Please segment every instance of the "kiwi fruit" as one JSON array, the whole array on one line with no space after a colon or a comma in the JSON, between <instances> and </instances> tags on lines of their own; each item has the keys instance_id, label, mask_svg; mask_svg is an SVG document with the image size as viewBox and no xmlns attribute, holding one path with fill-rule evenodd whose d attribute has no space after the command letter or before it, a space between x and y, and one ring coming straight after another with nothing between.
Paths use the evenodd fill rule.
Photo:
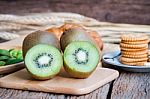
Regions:
<instances>
[{"instance_id":1,"label":"kiwi fruit","mask_svg":"<svg viewBox=\"0 0 150 99\"><path fill-rule=\"evenodd\" d=\"M93 71L94 71L98 64L100 59L100 51L96 44L95 43L92 38L87 32L82 29L76 28L73 28L66 30L61 37L60 40L61 47L64 52L64 57L63 55L64 61L64 67L67 73L71 75L71 77L78 78L86 78L90 76Z\"/></svg>"},{"instance_id":2,"label":"kiwi fruit","mask_svg":"<svg viewBox=\"0 0 150 99\"><path fill-rule=\"evenodd\" d=\"M25 57L25 62L27 70L30 72L35 79L44 80L52 78L57 74L58 74L60 70L63 65L63 61L62 56L59 50L55 47L50 45L44 44L38 44L34 46L27 52L27 53Z\"/></svg>"},{"instance_id":3,"label":"kiwi fruit","mask_svg":"<svg viewBox=\"0 0 150 99\"><path fill-rule=\"evenodd\" d=\"M59 41L55 35L56 34L51 33L47 31L36 31L26 36L23 42L23 48L22 46L23 52L23 56L24 58L26 54L29 49L37 44L45 44L52 45L61 51L60 46L60 45Z\"/></svg>"},{"instance_id":4,"label":"kiwi fruit","mask_svg":"<svg viewBox=\"0 0 150 99\"><path fill-rule=\"evenodd\" d=\"M31 34L30 34L24 39L23 44L23 52L25 56L24 55L24 59L26 67L26 68L33 77L34 78L40 80L44 80L52 78L59 73L60 70L63 65L63 60L62 55L59 48L60 48L59 42L57 38L53 33L49 33L45 31L38 31Z\"/></svg>"},{"instance_id":5,"label":"kiwi fruit","mask_svg":"<svg viewBox=\"0 0 150 99\"><path fill-rule=\"evenodd\" d=\"M64 51L67 45L72 42L75 41L86 41L91 43L95 45L99 51L99 47L98 46L93 39L85 30L77 28L71 28L65 31L64 32L61 37L60 40L61 47L62 51Z\"/></svg>"}]
</instances>

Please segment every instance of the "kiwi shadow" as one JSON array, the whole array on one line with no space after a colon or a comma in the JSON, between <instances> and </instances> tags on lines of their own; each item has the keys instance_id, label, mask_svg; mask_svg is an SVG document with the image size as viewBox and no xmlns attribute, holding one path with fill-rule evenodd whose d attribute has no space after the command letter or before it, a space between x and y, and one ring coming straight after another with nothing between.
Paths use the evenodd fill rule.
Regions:
<instances>
[{"instance_id":1,"label":"kiwi shadow","mask_svg":"<svg viewBox=\"0 0 150 99\"><path fill-rule=\"evenodd\" d=\"M24 81L28 84L34 84L35 85L41 83L41 80L34 79L30 73L25 69L21 69L23 70L16 72L18 73L14 73L16 74L14 75L16 79L17 77L18 81L21 80L19 81ZM48 80L43 80L46 81Z\"/></svg>"},{"instance_id":2,"label":"kiwi shadow","mask_svg":"<svg viewBox=\"0 0 150 99\"><path fill-rule=\"evenodd\" d=\"M33 84L34 82L37 83L39 83L37 82L41 80L38 80L34 79L30 73L28 72L26 68L25 68L21 70L14 74L14 75L16 78L25 80L32 81ZM64 69L65 68L61 68L61 69L58 75L56 75L64 78L73 78L70 76L69 75Z\"/></svg>"},{"instance_id":3,"label":"kiwi shadow","mask_svg":"<svg viewBox=\"0 0 150 99\"><path fill-rule=\"evenodd\" d=\"M65 71L66 70L62 67L59 74L57 75L64 78L73 78Z\"/></svg>"},{"instance_id":4,"label":"kiwi shadow","mask_svg":"<svg viewBox=\"0 0 150 99\"><path fill-rule=\"evenodd\" d=\"M26 68L23 69L19 71L14 73L16 74L12 75L16 77L14 78L25 80L29 82L31 81L33 83L37 83L41 81L39 80L34 79L30 73L28 72ZM67 73L63 67L62 67L58 75L57 76L64 78L71 78L72 80L72 77Z\"/></svg>"},{"instance_id":5,"label":"kiwi shadow","mask_svg":"<svg viewBox=\"0 0 150 99\"><path fill-rule=\"evenodd\" d=\"M32 76L30 75L26 69L27 68L23 69L22 70L17 72L15 75L17 78L25 80L33 80Z\"/></svg>"}]
</instances>

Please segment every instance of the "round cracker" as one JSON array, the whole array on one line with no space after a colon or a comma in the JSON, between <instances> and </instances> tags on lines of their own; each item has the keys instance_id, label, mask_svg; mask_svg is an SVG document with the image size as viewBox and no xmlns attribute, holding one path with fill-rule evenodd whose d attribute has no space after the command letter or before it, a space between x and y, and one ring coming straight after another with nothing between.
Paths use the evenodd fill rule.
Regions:
<instances>
[{"instance_id":1,"label":"round cracker","mask_svg":"<svg viewBox=\"0 0 150 99\"><path fill-rule=\"evenodd\" d=\"M120 61L123 62L132 63L136 62L140 62L147 61L148 58L147 57L145 58L132 58L120 57Z\"/></svg>"},{"instance_id":2,"label":"round cracker","mask_svg":"<svg viewBox=\"0 0 150 99\"><path fill-rule=\"evenodd\" d=\"M133 66L144 66L147 61L142 61L144 62L135 62L131 63L125 62L120 62L123 64Z\"/></svg>"},{"instance_id":3,"label":"round cracker","mask_svg":"<svg viewBox=\"0 0 150 99\"><path fill-rule=\"evenodd\" d=\"M130 58L147 58L149 56L147 54L135 55L122 54L121 56L123 57Z\"/></svg>"},{"instance_id":4,"label":"round cracker","mask_svg":"<svg viewBox=\"0 0 150 99\"><path fill-rule=\"evenodd\" d=\"M148 44L126 44L121 42L120 45L120 47L127 48L134 48L132 49L140 48L138 49L148 47Z\"/></svg>"},{"instance_id":5,"label":"round cracker","mask_svg":"<svg viewBox=\"0 0 150 99\"><path fill-rule=\"evenodd\" d=\"M121 51L121 54L130 55L139 55L144 54L148 54L148 50L144 50L142 51L133 51L135 52L127 51Z\"/></svg>"},{"instance_id":6,"label":"round cracker","mask_svg":"<svg viewBox=\"0 0 150 99\"><path fill-rule=\"evenodd\" d=\"M148 40L148 36L147 35L142 33L138 33L134 34L135 33L130 33L128 34L122 34L121 36L121 40L128 41L137 41Z\"/></svg>"},{"instance_id":7,"label":"round cracker","mask_svg":"<svg viewBox=\"0 0 150 99\"><path fill-rule=\"evenodd\" d=\"M122 52L123 51L132 52L139 51L148 50L148 46L144 48L135 48L137 49L133 48L126 48L122 47L120 48Z\"/></svg>"},{"instance_id":8,"label":"round cracker","mask_svg":"<svg viewBox=\"0 0 150 99\"><path fill-rule=\"evenodd\" d=\"M136 41L127 41L121 40L122 43L127 44L148 44L149 40L147 39L148 40Z\"/></svg>"}]
</instances>

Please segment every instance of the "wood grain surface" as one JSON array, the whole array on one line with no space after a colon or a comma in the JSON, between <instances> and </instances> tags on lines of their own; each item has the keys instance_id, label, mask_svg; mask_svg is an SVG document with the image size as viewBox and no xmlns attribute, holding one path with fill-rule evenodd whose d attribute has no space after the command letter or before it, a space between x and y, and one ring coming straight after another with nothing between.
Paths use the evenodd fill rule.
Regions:
<instances>
[{"instance_id":1,"label":"wood grain surface","mask_svg":"<svg viewBox=\"0 0 150 99\"><path fill-rule=\"evenodd\" d=\"M113 84L112 92L111 97L113 99L150 99L150 73L128 73L122 72L120 76Z\"/></svg>"},{"instance_id":2,"label":"wood grain surface","mask_svg":"<svg viewBox=\"0 0 150 99\"><path fill-rule=\"evenodd\" d=\"M107 95L109 91L110 83L107 84L99 88L91 93L90 93L86 95L76 96L72 95L56 94L48 93L40 92L26 91L20 90L10 89L0 88L0 98L5 99L107 99Z\"/></svg>"},{"instance_id":3,"label":"wood grain surface","mask_svg":"<svg viewBox=\"0 0 150 99\"><path fill-rule=\"evenodd\" d=\"M149 12L150 6L150 1L148 0L41 0L17 0L1 0L0 3L0 13L9 14L17 14L32 13L51 12L71 12L78 13L91 17L98 19L100 21L114 22L121 23L143 24L150 24L150 10Z\"/></svg>"},{"instance_id":4,"label":"wood grain surface","mask_svg":"<svg viewBox=\"0 0 150 99\"><path fill-rule=\"evenodd\" d=\"M52 79L44 81L38 81L33 79L29 73L28 73L26 69L21 70L14 73L1 78L0 79L0 87L9 88L18 89L27 90L38 91L47 92L60 93L67 94L80 95L89 93L100 87L105 84L106 84L111 81L117 78L119 75L118 71L110 69L105 68L101 68L100 64L97 69L93 72L91 76L86 79L76 79L69 77L67 73L63 70L61 70L61 71L58 76L57 76Z\"/></svg>"}]
</instances>

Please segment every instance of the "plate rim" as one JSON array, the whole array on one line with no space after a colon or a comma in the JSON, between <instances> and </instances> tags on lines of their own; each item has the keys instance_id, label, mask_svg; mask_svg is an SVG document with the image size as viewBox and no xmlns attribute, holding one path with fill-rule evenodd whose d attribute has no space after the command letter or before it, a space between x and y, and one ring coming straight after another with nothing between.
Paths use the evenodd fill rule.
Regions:
<instances>
[{"instance_id":1,"label":"plate rim","mask_svg":"<svg viewBox=\"0 0 150 99\"><path fill-rule=\"evenodd\" d=\"M110 52L103 54L102 58L102 62L103 61L108 64L113 65L115 65L117 67L121 67L133 69L148 69L146 68L150 69L150 66L133 66L122 64L119 60L120 65L115 64L111 62L111 63L107 61L105 60L107 59L104 59L106 55L116 53L118 53L119 55L120 51L119 50L117 51ZM117 56L118 57L121 55Z\"/></svg>"},{"instance_id":2,"label":"plate rim","mask_svg":"<svg viewBox=\"0 0 150 99\"><path fill-rule=\"evenodd\" d=\"M24 61L17 63L8 65L0 66L0 69L9 68L17 65L21 65L24 64Z\"/></svg>"}]
</instances>

